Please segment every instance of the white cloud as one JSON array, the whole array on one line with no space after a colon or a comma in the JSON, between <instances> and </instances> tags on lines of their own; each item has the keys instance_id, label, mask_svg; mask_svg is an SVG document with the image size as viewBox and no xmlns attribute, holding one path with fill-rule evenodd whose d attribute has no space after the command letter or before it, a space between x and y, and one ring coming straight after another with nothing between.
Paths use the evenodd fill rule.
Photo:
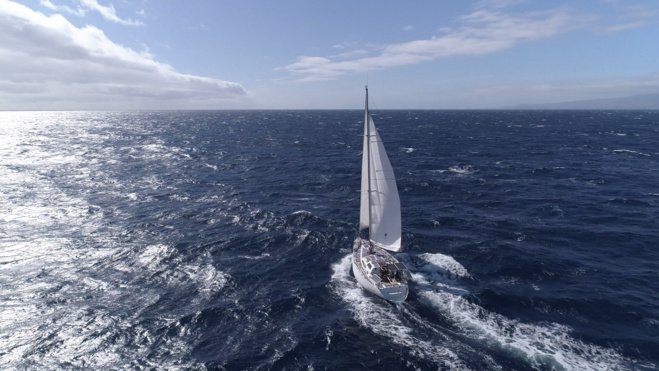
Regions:
<instances>
[{"instance_id":1,"label":"white cloud","mask_svg":"<svg viewBox=\"0 0 659 371\"><path fill-rule=\"evenodd\" d=\"M501 9L527 2L524 0L483 0L475 4L475 8L480 9L486 8L493 9Z\"/></svg>"},{"instance_id":2,"label":"white cloud","mask_svg":"<svg viewBox=\"0 0 659 371\"><path fill-rule=\"evenodd\" d=\"M100 5L97 0L79 0L82 6L92 10L98 11L104 18L110 21L126 25L142 25L141 21L136 21L129 19L123 19L118 17L115 10L113 5L105 6Z\"/></svg>"},{"instance_id":3,"label":"white cloud","mask_svg":"<svg viewBox=\"0 0 659 371\"><path fill-rule=\"evenodd\" d=\"M43 6L52 10L70 13L70 14L74 14L79 16L83 16L85 15L85 11L83 8L79 7L76 9L63 5L56 5L49 0L41 0L40 2L42 6Z\"/></svg>"},{"instance_id":4,"label":"white cloud","mask_svg":"<svg viewBox=\"0 0 659 371\"><path fill-rule=\"evenodd\" d=\"M92 26L77 28L60 15L45 16L22 5L6 0L0 0L0 93L0 109L42 109L39 107L94 108L185 108L187 103L194 105L203 102L212 105L227 99L238 98L247 94L242 86L236 83L178 73L171 66L157 61L147 52L139 53L109 40L102 30Z\"/></svg>"},{"instance_id":5,"label":"white cloud","mask_svg":"<svg viewBox=\"0 0 659 371\"><path fill-rule=\"evenodd\" d=\"M96 11L102 15L106 20L124 25L135 26L140 26L144 24L140 21L129 19L123 19L117 16L116 11L113 5L105 6L99 4L97 0L77 0L81 4L75 9L65 5L57 5L49 0L40 0L41 5L52 10L64 12L80 16L85 16L88 10ZM143 11L137 14L145 15Z\"/></svg>"},{"instance_id":6,"label":"white cloud","mask_svg":"<svg viewBox=\"0 0 659 371\"><path fill-rule=\"evenodd\" d=\"M622 16L626 18L636 18L640 19L655 18L659 12L652 6L645 4L638 4L634 5L627 5L622 7L623 11Z\"/></svg>"},{"instance_id":7,"label":"white cloud","mask_svg":"<svg viewBox=\"0 0 659 371\"><path fill-rule=\"evenodd\" d=\"M359 56L368 55L370 51L363 49L358 49L350 51L333 55L329 58L338 59L346 59L353 58Z\"/></svg>"},{"instance_id":8,"label":"white cloud","mask_svg":"<svg viewBox=\"0 0 659 371\"><path fill-rule=\"evenodd\" d=\"M637 5L624 5L619 8L618 18L615 22L615 24L603 27L601 31L604 33L615 33L648 26L654 23L652 19L656 17L659 13L655 8L645 4L639 4Z\"/></svg>"},{"instance_id":9,"label":"white cloud","mask_svg":"<svg viewBox=\"0 0 659 371\"><path fill-rule=\"evenodd\" d=\"M607 27L603 28L602 32L605 33L615 33L624 31L636 28L639 28L644 27L650 24L649 22L640 20L638 21L637 21L621 24L612 25Z\"/></svg>"},{"instance_id":10,"label":"white cloud","mask_svg":"<svg viewBox=\"0 0 659 371\"><path fill-rule=\"evenodd\" d=\"M458 19L460 27L453 29L442 28L444 35L432 38L388 45L371 51L371 56L347 61L315 56L301 56L296 62L284 67L300 81L312 81L334 79L342 75L399 66L415 64L451 56L480 55L498 52L520 44L550 38L559 34L577 29L591 22L594 17L578 15L565 10L558 10L517 14L507 14L498 10L479 8L475 11ZM511 1L496 2L500 7Z\"/></svg>"}]
</instances>

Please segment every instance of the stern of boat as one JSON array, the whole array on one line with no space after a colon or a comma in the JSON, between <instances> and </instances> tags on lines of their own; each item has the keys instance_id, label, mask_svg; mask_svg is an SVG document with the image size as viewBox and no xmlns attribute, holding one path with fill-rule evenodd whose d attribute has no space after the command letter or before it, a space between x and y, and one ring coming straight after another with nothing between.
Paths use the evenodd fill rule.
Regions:
<instances>
[{"instance_id":1,"label":"stern of boat","mask_svg":"<svg viewBox=\"0 0 659 371\"><path fill-rule=\"evenodd\" d=\"M392 287L386 287L380 290L380 295L387 300L397 303L405 301L409 293L408 285L403 284Z\"/></svg>"}]
</instances>

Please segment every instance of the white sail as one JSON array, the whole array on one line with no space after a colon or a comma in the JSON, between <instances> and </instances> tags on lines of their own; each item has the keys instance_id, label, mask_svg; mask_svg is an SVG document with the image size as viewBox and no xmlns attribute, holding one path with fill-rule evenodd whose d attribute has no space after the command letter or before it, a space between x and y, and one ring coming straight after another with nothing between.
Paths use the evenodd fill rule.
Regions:
<instances>
[{"instance_id":1,"label":"white sail","mask_svg":"<svg viewBox=\"0 0 659 371\"><path fill-rule=\"evenodd\" d=\"M392 167L386 153L385 149L372 119L369 114L370 136L370 150L371 154L370 159L371 163L370 170L370 206L371 210L370 215L370 223L369 234L370 240L388 250L395 251L399 251L401 247L401 218L400 201L395 178Z\"/></svg>"},{"instance_id":2,"label":"white sail","mask_svg":"<svg viewBox=\"0 0 659 371\"><path fill-rule=\"evenodd\" d=\"M362 181L360 215L360 229L369 228L369 240L390 251L399 251L401 247L401 220L400 201L394 174L384 146L375 126L372 118L368 111L368 94L365 112L365 127L364 146L362 164Z\"/></svg>"}]
</instances>

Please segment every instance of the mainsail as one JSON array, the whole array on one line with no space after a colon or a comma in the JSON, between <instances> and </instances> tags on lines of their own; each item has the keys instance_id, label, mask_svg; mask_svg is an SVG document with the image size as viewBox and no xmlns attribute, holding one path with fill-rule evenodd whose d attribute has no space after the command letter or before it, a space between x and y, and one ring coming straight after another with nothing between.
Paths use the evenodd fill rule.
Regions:
<instances>
[{"instance_id":1,"label":"mainsail","mask_svg":"<svg viewBox=\"0 0 659 371\"><path fill-rule=\"evenodd\" d=\"M364 143L362 162L361 199L360 208L360 230L369 229L369 239L374 243L390 251L399 251L401 247L401 220L400 201L394 174L383 144L368 109L368 88L366 88Z\"/></svg>"}]
</instances>

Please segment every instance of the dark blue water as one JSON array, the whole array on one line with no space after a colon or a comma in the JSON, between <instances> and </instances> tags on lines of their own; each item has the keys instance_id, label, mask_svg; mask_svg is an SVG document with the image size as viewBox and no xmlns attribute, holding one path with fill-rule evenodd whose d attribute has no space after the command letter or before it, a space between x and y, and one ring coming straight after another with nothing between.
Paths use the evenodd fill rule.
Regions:
<instances>
[{"instance_id":1,"label":"dark blue water","mask_svg":"<svg viewBox=\"0 0 659 371\"><path fill-rule=\"evenodd\" d=\"M405 252L397 255L412 270L411 297L398 306L364 292L351 275L349 255L358 219L363 112L357 111L231 111L219 112L0 112L0 369L60 369L323 370L327 369L448 370L647 370L659 368L659 111L383 111L374 117L396 173L401 195Z\"/></svg>"}]
</instances>

